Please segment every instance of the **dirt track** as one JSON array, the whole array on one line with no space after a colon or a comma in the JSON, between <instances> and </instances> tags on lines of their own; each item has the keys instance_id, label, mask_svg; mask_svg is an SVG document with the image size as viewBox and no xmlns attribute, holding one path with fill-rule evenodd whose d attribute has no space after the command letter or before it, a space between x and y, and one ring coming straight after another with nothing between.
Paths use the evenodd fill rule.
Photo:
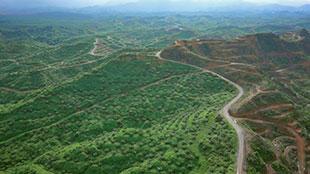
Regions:
<instances>
[{"instance_id":1,"label":"dirt track","mask_svg":"<svg viewBox=\"0 0 310 174\"><path fill-rule=\"evenodd\" d=\"M91 51L90 54L94 56L97 56L96 51L98 47L99 41L99 40L97 37L96 40L94 43L94 47Z\"/></svg>"}]
</instances>

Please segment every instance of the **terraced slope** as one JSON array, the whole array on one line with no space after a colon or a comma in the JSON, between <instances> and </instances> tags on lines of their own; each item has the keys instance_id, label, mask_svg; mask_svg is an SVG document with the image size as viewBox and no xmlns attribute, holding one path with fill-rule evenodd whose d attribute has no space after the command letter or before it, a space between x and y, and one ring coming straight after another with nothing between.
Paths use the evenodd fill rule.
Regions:
<instances>
[{"instance_id":1,"label":"terraced slope","mask_svg":"<svg viewBox=\"0 0 310 174\"><path fill-rule=\"evenodd\" d=\"M309 93L310 71L309 48L310 44L309 40L310 36L307 30L300 30L302 31L287 33L281 36L269 33L250 35L227 41L223 40L200 40L186 41L182 40L176 41L175 45L168 48L162 52L161 56L168 59L194 65L209 70L216 72L242 86L246 91L246 96L229 112L238 119L239 124L243 125L248 130L247 153L248 151L247 164L247 173L296 173L303 174L309 172L307 161L309 161L309 129Z\"/></svg>"},{"instance_id":2,"label":"terraced slope","mask_svg":"<svg viewBox=\"0 0 310 174\"><path fill-rule=\"evenodd\" d=\"M113 173L182 173L199 174L236 173L237 136L231 126L219 116L220 109L237 95L236 87L199 69L157 59L154 54L172 44L175 40L197 38L221 38L230 39L244 34L270 31L281 32L303 27L310 27L307 13L286 14L282 13L257 13L244 15L236 14L216 14L212 12L192 14L139 14L135 15L123 14L110 14L94 17L75 14L60 14L54 13L20 16L0 16L0 173L56 173ZM180 55L192 63L204 68L207 67L241 85L249 95L230 113L255 131L261 120L257 119L249 121L242 113L250 112L254 115L267 114L276 114L275 118L284 120L287 124L297 119L302 132L298 134L306 144L308 121L306 116L309 112L307 102L309 82L307 64L299 64L300 57L305 59L303 50L310 50L304 43L308 32L303 31L299 33L289 33L279 37L268 34L261 36L258 43L255 35L228 42L222 40L204 41L193 41L193 47L185 46L179 48L190 51L177 51L176 56ZM269 150L274 151L269 136L254 136L252 152L248 159L249 170L258 173L266 172L266 163L269 171L275 170L279 173L290 173L297 170L295 136L275 127L273 122L260 129L262 133L276 129L281 132L275 135L274 142L278 142L280 156L268 156ZM263 46L270 35L272 46L277 45L276 56L284 53L287 48L296 55L294 59L262 59L267 51L275 52ZM256 103L262 107L258 112L250 111L256 107ZM278 111L265 113L270 108ZM271 94L278 91L281 86L281 94ZM281 95L281 102L275 103ZM263 63L267 66L255 67ZM263 108L270 103L270 107Z\"/></svg>"},{"instance_id":3,"label":"terraced slope","mask_svg":"<svg viewBox=\"0 0 310 174\"><path fill-rule=\"evenodd\" d=\"M95 60L94 64L90 63L91 68L79 73L57 85L48 85L44 83L42 88L29 88L29 94L26 94L19 104L11 103L9 108L1 110L0 117L1 134L0 139L0 171L6 173L107 173L199 173L210 172L234 173L235 169L236 139L233 129L217 114L227 101L231 100L236 93L236 89L228 83L216 77L197 69L160 60L148 53L120 51L116 54L91 56L88 51L92 50L87 46L82 52L82 56L73 60L79 60L83 58ZM47 65L41 71L33 70L35 72L49 72L49 69L67 72L73 70L76 66L56 63L51 66ZM8 91L15 93L24 88L15 85L14 81L8 81ZM43 54L54 55L60 50L66 48L62 46ZM52 56L45 61L54 61L56 57ZM6 75L2 80L8 79L11 75Z\"/></svg>"}]
</instances>

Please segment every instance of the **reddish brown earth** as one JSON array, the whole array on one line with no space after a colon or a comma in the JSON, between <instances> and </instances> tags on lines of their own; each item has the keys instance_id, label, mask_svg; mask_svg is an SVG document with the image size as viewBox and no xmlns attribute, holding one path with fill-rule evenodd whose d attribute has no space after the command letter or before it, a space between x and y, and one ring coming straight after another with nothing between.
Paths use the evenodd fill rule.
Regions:
<instances>
[{"instance_id":1,"label":"reddish brown earth","mask_svg":"<svg viewBox=\"0 0 310 174\"><path fill-rule=\"evenodd\" d=\"M296 147L298 163L290 164L291 159L286 159L292 173L305 174L309 173L309 169L306 163L306 159L309 152L309 136L304 137L307 131L305 116L296 115L310 100L306 88L302 85L295 85L310 80L310 60L305 56L309 56L310 40L310 35L307 31L303 30L299 32L293 32L282 37L271 33L267 33L240 37L236 39L227 41L223 40L206 40L176 41L176 44L165 50L161 54L161 56L171 60L201 67L217 73L236 83L245 89L245 97L230 110L231 115L239 119L239 121L246 124L255 123L254 127L249 127L248 134L254 134L248 137L254 137L258 136L267 141L272 141L278 137L287 136L294 140L294 143L286 143L285 139L279 139L280 143L287 144L287 147ZM279 161L280 156L288 157L286 150L282 150L275 146L275 155ZM266 164L266 168L264 173L276 173L271 164ZM251 138L246 141L251 144ZM299 38L294 40L290 37ZM251 149L247 152L251 154ZM296 37L302 34L302 37ZM273 129L277 130L276 134Z\"/></svg>"}]
</instances>

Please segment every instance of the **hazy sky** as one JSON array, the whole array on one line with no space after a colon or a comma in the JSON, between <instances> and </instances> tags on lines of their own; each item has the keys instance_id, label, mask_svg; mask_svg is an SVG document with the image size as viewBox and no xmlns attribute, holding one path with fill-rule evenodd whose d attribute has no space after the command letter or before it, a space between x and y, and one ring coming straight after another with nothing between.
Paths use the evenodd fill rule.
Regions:
<instances>
[{"instance_id":1,"label":"hazy sky","mask_svg":"<svg viewBox=\"0 0 310 174\"><path fill-rule=\"evenodd\" d=\"M134 2L138 0L0 0L0 4L3 6L51 6L72 7L80 7L97 5L112 4L117 4L121 3ZM310 4L310 0L187 0L186 2L190 1L194 2L205 3L229 3L238 1L242 1L261 4L276 3L284 5L297 5ZM142 0L147 2L150 1L181 1L179 0Z\"/></svg>"}]
</instances>

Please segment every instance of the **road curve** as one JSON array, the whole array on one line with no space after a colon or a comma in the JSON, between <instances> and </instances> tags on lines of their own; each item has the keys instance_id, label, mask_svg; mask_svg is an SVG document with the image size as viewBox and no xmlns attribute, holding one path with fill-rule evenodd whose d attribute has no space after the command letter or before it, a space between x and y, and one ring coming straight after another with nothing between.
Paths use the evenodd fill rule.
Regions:
<instances>
[{"instance_id":1,"label":"road curve","mask_svg":"<svg viewBox=\"0 0 310 174\"><path fill-rule=\"evenodd\" d=\"M233 104L234 104L244 95L244 91L242 87L228 79L216 73L202 68L197 66L180 62L171 60L165 59L161 57L161 51L159 51L156 55L157 58L171 62L185 65L200 69L211 74L220 78L231 84L237 88L239 92L237 96L232 100L224 106L224 107L220 112L231 125L235 130L238 136L238 144L237 163L236 174L247 174L244 170L245 146L245 135L243 129L239 126L234 118L230 115L229 111Z\"/></svg>"},{"instance_id":2,"label":"road curve","mask_svg":"<svg viewBox=\"0 0 310 174\"><path fill-rule=\"evenodd\" d=\"M94 48L90 51L90 54L93 56L97 56L97 54L95 53L98 47L99 41L99 40L100 39L96 38L94 43L92 44L94 44Z\"/></svg>"}]
</instances>

